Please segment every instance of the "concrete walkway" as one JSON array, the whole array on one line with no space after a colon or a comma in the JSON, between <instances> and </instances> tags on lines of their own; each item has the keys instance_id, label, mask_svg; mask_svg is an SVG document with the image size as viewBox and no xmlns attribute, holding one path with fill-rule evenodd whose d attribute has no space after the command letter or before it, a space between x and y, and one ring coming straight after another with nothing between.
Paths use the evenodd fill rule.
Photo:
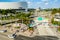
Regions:
<instances>
[{"instance_id":1,"label":"concrete walkway","mask_svg":"<svg viewBox=\"0 0 60 40\"><path fill-rule=\"evenodd\" d=\"M45 35L56 36L56 34L48 27L50 26L46 27L42 25L38 25L37 28L40 35Z\"/></svg>"}]
</instances>

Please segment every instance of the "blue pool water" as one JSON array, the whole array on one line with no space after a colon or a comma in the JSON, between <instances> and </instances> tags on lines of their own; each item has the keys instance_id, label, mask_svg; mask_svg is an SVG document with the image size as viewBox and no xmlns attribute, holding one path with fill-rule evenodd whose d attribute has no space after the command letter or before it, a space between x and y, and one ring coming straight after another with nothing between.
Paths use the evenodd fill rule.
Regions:
<instances>
[{"instance_id":1,"label":"blue pool water","mask_svg":"<svg viewBox=\"0 0 60 40\"><path fill-rule=\"evenodd\" d=\"M33 27L33 24L30 24L30 27Z\"/></svg>"},{"instance_id":2,"label":"blue pool water","mask_svg":"<svg viewBox=\"0 0 60 40\"><path fill-rule=\"evenodd\" d=\"M38 17L38 19L36 20L42 21L44 19L42 17Z\"/></svg>"}]
</instances>

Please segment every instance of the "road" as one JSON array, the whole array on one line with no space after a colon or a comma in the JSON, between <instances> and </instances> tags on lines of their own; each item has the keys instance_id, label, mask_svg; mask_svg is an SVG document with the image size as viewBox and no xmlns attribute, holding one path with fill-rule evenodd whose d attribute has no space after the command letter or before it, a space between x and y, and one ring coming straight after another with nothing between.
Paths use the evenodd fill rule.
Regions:
<instances>
[{"instance_id":1,"label":"road","mask_svg":"<svg viewBox=\"0 0 60 40\"><path fill-rule=\"evenodd\" d=\"M13 40L58 40L58 38L54 36L41 36L29 37L24 36L20 35L18 36Z\"/></svg>"},{"instance_id":2,"label":"road","mask_svg":"<svg viewBox=\"0 0 60 40\"><path fill-rule=\"evenodd\" d=\"M14 40L9 38L8 37L8 36L4 34L0 33L0 40Z\"/></svg>"},{"instance_id":3,"label":"road","mask_svg":"<svg viewBox=\"0 0 60 40\"><path fill-rule=\"evenodd\" d=\"M13 39L11 39L5 36L0 34L0 40L58 40L58 38L54 36L41 36L29 37L24 36L20 35Z\"/></svg>"},{"instance_id":4,"label":"road","mask_svg":"<svg viewBox=\"0 0 60 40\"><path fill-rule=\"evenodd\" d=\"M37 25L37 28L40 35L48 35L53 36L57 36L56 32L55 34L54 31L52 31L51 27L50 29L48 25L46 25L40 24L42 25Z\"/></svg>"}]
</instances>

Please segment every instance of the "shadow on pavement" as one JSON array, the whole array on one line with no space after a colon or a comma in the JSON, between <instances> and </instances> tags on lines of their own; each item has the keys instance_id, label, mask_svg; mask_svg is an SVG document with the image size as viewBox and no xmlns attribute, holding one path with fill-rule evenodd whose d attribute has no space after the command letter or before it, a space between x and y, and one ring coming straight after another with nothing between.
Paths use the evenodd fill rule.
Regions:
<instances>
[{"instance_id":1,"label":"shadow on pavement","mask_svg":"<svg viewBox=\"0 0 60 40\"><path fill-rule=\"evenodd\" d=\"M53 36L41 36L29 37L24 36L20 35L18 36L13 40L58 40L60 38Z\"/></svg>"}]
</instances>

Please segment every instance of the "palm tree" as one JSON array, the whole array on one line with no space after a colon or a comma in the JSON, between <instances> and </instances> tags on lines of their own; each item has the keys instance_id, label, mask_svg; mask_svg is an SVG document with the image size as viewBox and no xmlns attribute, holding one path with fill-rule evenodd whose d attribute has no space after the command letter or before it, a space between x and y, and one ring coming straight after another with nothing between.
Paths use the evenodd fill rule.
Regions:
<instances>
[{"instance_id":1,"label":"palm tree","mask_svg":"<svg viewBox=\"0 0 60 40\"><path fill-rule=\"evenodd\" d=\"M57 9L53 9L51 14L53 15L57 13L59 11Z\"/></svg>"}]
</instances>

